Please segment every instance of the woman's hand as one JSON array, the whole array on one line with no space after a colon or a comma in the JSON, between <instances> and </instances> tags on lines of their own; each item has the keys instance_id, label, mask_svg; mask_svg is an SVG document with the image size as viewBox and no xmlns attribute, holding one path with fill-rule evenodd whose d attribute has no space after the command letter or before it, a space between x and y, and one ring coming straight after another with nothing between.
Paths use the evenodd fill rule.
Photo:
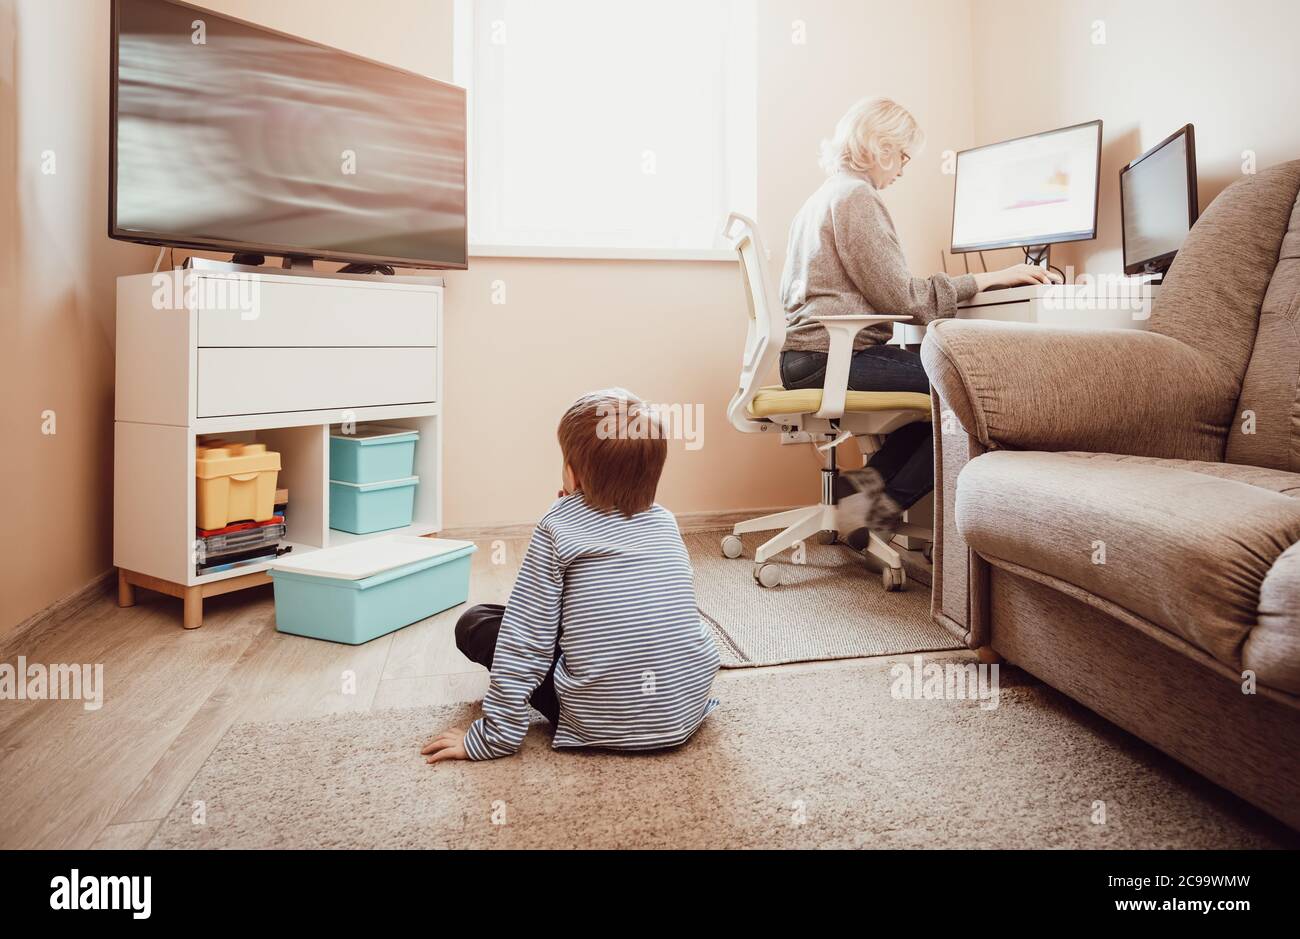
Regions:
<instances>
[{"instance_id":1,"label":"woman's hand","mask_svg":"<svg viewBox=\"0 0 1300 939\"><path fill-rule=\"evenodd\" d=\"M978 289L982 291L997 287L1010 287L1035 284L1051 284L1056 282L1046 269L1038 266L1023 263L995 271L974 274Z\"/></svg>"},{"instance_id":2,"label":"woman's hand","mask_svg":"<svg viewBox=\"0 0 1300 939\"><path fill-rule=\"evenodd\" d=\"M421 750L421 754L427 757L426 762L430 764L449 759L458 760L465 760L469 758L464 746L465 731L459 728L452 728L439 735L431 741Z\"/></svg>"}]
</instances>

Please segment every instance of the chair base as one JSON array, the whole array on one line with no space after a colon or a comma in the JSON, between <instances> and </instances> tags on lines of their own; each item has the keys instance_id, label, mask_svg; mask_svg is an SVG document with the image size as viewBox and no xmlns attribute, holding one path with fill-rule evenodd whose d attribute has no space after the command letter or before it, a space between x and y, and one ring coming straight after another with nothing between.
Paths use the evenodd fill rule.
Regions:
<instances>
[{"instance_id":1,"label":"chair base","mask_svg":"<svg viewBox=\"0 0 1300 939\"><path fill-rule=\"evenodd\" d=\"M819 504L780 512L737 523L731 535L724 537L722 547L724 556L736 559L743 552L739 536L745 533L780 529L779 533L762 544L755 553L755 578L760 585L771 587L780 583L779 569L767 563L771 558L818 533L831 532L837 537L841 534L836 527L836 485L839 473L835 448L826 451L826 463L821 472L821 500ZM918 515L927 520L933 519L933 499L931 493L904 513L902 526L887 538L870 531L862 553L879 561L882 566L882 584L886 590L899 590L906 584L906 578L899 547L905 550L927 549L934 539L931 524L917 524L912 520ZM864 455L879 445L877 439L858 437Z\"/></svg>"},{"instance_id":2,"label":"chair base","mask_svg":"<svg viewBox=\"0 0 1300 939\"><path fill-rule=\"evenodd\" d=\"M756 569L780 553L817 534L825 532L839 533L835 527L835 505L820 504L773 514L737 523L732 530L737 537L745 533L782 529L779 533L762 544L755 552ZM899 589L907 582L900 553L891 543L875 532L869 532L869 540L862 552L880 561L885 569L882 573L882 582L892 589ZM916 538L922 531L919 527L911 526L913 530L912 538ZM764 583L763 577L758 577L760 583Z\"/></svg>"}]
</instances>

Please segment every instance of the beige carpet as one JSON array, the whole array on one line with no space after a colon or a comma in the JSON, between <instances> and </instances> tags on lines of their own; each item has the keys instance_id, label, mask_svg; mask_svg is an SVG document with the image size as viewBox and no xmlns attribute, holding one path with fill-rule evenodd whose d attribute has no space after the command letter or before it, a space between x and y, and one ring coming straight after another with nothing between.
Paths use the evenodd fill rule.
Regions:
<instances>
[{"instance_id":1,"label":"beige carpet","mask_svg":"<svg viewBox=\"0 0 1300 939\"><path fill-rule=\"evenodd\" d=\"M891 698L890 662L880 660L722 673L715 688L723 703L691 741L672 752L634 755L552 751L541 726L533 726L521 755L492 762L425 765L417 750L430 733L474 717L477 705L377 712L300 722L235 726L210 757L150 843L154 848L475 847L546 848L933 847L960 848L1081 847L1243 848L1294 844L1295 838L1276 824L1042 686L1004 678L999 708L985 711L975 702ZM1090 821L1097 799L1107 806L1104 826ZM195 805L205 806L206 824L194 824Z\"/></svg>"},{"instance_id":2,"label":"beige carpet","mask_svg":"<svg viewBox=\"0 0 1300 939\"><path fill-rule=\"evenodd\" d=\"M721 531L686 535L685 539L694 566L697 601L703 615L712 623L724 668L743 667L960 648L953 636L930 619L930 586L910 580L907 590L890 594L882 589L879 577L845 547L808 543L805 564L791 564L789 552L779 558L785 582L771 589L760 587L752 578L754 550L772 533L744 535L745 556L736 560L723 557L720 550Z\"/></svg>"}]
</instances>

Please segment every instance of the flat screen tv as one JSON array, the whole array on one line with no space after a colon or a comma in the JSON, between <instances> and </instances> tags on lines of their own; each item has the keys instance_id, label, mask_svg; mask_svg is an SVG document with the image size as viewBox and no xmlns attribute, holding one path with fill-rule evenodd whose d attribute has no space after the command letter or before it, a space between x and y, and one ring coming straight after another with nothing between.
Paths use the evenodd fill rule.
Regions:
<instances>
[{"instance_id":1,"label":"flat screen tv","mask_svg":"<svg viewBox=\"0 0 1300 939\"><path fill-rule=\"evenodd\" d=\"M419 268L466 268L466 94L462 88L173 0L113 0L109 234L114 239L190 249Z\"/></svg>"}]
</instances>

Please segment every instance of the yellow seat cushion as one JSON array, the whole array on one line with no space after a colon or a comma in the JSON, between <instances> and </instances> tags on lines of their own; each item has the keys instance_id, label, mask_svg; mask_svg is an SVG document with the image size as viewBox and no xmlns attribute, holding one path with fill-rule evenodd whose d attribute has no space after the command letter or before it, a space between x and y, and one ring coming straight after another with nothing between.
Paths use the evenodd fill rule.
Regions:
<instances>
[{"instance_id":1,"label":"yellow seat cushion","mask_svg":"<svg viewBox=\"0 0 1300 939\"><path fill-rule=\"evenodd\" d=\"M750 414L755 417L796 414L814 414L821 409L823 390L819 388L789 390L779 386L766 386L756 393L748 409ZM874 392L849 390L846 394L845 412L874 412L900 410L924 411L928 420L932 403L929 395L910 392Z\"/></svg>"}]
</instances>

